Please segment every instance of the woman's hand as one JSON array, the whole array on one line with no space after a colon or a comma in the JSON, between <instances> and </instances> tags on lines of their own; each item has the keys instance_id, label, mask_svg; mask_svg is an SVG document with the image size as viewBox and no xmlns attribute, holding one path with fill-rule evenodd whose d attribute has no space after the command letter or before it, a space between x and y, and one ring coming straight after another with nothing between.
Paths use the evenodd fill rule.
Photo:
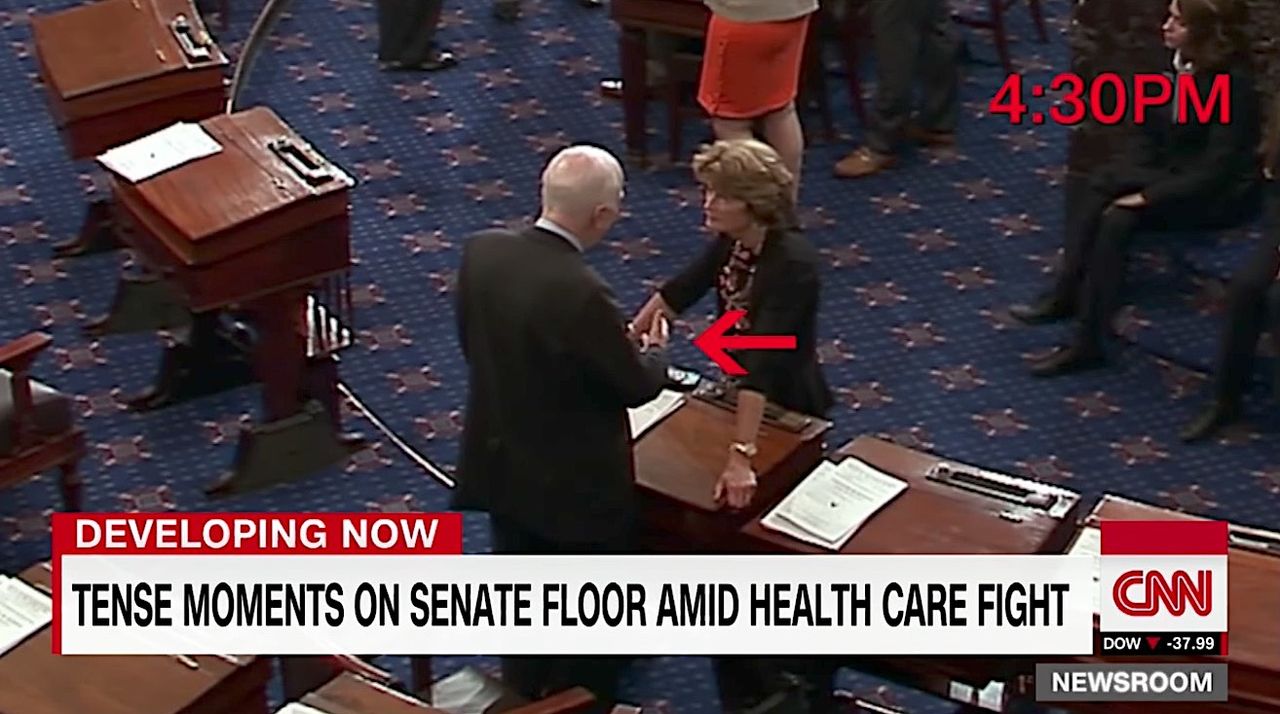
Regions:
<instances>
[{"instance_id":1,"label":"woman's hand","mask_svg":"<svg viewBox=\"0 0 1280 714\"><path fill-rule=\"evenodd\" d=\"M726 503L730 507L736 509L743 508L750 504L755 492L757 483L756 476L749 461L744 457L737 454L732 454L726 466L715 485L714 498L717 502Z\"/></svg>"},{"instance_id":2,"label":"woman's hand","mask_svg":"<svg viewBox=\"0 0 1280 714\"><path fill-rule=\"evenodd\" d=\"M631 338L637 341L641 340L643 335L655 332L655 317L660 316L666 317L671 316L671 311L659 292L655 294L648 300L635 316L628 328Z\"/></svg>"},{"instance_id":3,"label":"woman's hand","mask_svg":"<svg viewBox=\"0 0 1280 714\"><path fill-rule=\"evenodd\" d=\"M1141 192L1123 196L1114 200L1112 205L1116 207L1133 209L1142 208L1147 205L1147 201Z\"/></svg>"}]
</instances>

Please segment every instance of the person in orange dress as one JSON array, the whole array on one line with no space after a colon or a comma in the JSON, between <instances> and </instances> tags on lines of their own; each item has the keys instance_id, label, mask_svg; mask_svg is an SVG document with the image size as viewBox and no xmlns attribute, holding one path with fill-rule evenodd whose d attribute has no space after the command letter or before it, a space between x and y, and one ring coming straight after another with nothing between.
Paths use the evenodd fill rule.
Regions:
<instances>
[{"instance_id":1,"label":"person in orange dress","mask_svg":"<svg viewBox=\"0 0 1280 714\"><path fill-rule=\"evenodd\" d=\"M699 105L711 116L716 139L727 140L753 138L757 128L765 141L775 149L795 179L793 190L798 193L805 140L795 105L811 16L818 8L818 0L703 0L713 14L707 29L704 56L698 94Z\"/></svg>"}]
</instances>

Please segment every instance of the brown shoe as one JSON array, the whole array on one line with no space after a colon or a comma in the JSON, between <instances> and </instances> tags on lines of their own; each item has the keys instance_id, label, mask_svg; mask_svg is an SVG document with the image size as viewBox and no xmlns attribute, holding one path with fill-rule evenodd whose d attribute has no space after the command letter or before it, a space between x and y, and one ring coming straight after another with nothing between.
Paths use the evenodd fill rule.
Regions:
<instances>
[{"instance_id":1,"label":"brown shoe","mask_svg":"<svg viewBox=\"0 0 1280 714\"><path fill-rule=\"evenodd\" d=\"M892 167L896 164L897 158L890 154L882 154L867 147L860 147L839 161L835 166L835 174L842 178L857 178L871 175Z\"/></svg>"},{"instance_id":2,"label":"brown shoe","mask_svg":"<svg viewBox=\"0 0 1280 714\"><path fill-rule=\"evenodd\" d=\"M950 147L955 145L956 137L954 132L942 132L925 129L917 125L912 124L907 126L904 132L905 138L915 143L929 147Z\"/></svg>"}]
</instances>

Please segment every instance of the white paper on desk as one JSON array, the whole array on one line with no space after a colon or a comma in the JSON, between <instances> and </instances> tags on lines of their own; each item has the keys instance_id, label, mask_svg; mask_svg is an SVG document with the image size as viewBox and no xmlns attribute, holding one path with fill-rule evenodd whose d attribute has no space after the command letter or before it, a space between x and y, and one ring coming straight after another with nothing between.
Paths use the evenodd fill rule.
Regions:
<instances>
[{"instance_id":1,"label":"white paper on desk","mask_svg":"<svg viewBox=\"0 0 1280 714\"><path fill-rule=\"evenodd\" d=\"M52 622L52 599L46 594L41 592L18 578L4 576L0 583L0 656Z\"/></svg>"},{"instance_id":2,"label":"white paper on desk","mask_svg":"<svg viewBox=\"0 0 1280 714\"><path fill-rule=\"evenodd\" d=\"M847 459L838 465L824 461L771 512L761 521L764 526L831 550L838 550L866 522L908 487L907 483L873 468L858 459Z\"/></svg>"},{"instance_id":3,"label":"white paper on desk","mask_svg":"<svg viewBox=\"0 0 1280 714\"><path fill-rule=\"evenodd\" d=\"M305 704L298 702L293 702L286 705L281 709L276 712L276 714L326 714L326 713Z\"/></svg>"},{"instance_id":4,"label":"white paper on desk","mask_svg":"<svg viewBox=\"0 0 1280 714\"><path fill-rule=\"evenodd\" d=\"M988 685L978 692L978 699L977 703L979 707L993 711L1002 712L1004 708L1004 683L992 680Z\"/></svg>"},{"instance_id":5,"label":"white paper on desk","mask_svg":"<svg viewBox=\"0 0 1280 714\"><path fill-rule=\"evenodd\" d=\"M98 156L98 161L108 169L133 183L145 180L183 164L218 153L223 149L198 123L179 122L159 131L126 144L115 147Z\"/></svg>"},{"instance_id":6,"label":"white paper on desk","mask_svg":"<svg viewBox=\"0 0 1280 714\"><path fill-rule=\"evenodd\" d=\"M664 390L654 399L639 408L628 409L632 438L637 441L646 432L655 426L681 406L684 400L684 394L670 390Z\"/></svg>"},{"instance_id":7,"label":"white paper on desk","mask_svg":"<svg viewBox=\"0 0 1280 714\"><path fill-rule=\"evenodd\" d=\"M1069 555L1085 555L1092 556L1094 560L1093 569L1092 568L1094 585L1092 593L1094 613L1100 615L1101 603L1100 573L1101 533L1099 528L1089 526L1082 529L1079 533L1068 554Z\"/></svg>"}]
</instances>

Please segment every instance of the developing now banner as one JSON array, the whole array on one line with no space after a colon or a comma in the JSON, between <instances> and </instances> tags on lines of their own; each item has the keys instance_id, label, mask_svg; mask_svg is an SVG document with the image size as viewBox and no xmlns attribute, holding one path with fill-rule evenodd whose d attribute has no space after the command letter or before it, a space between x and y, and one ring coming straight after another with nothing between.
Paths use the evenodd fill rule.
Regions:
<instances>
[{"instance_id":1,"label":"developing now banner","mask_svg":"<svg viewBox=\"0 0 1280 714\"><path fill-rule=\"evenodd\" d=\"M461 514L54 514L53 650L61 654L254 654L295 655L364 652L437 655L977 654L1075 655L1093 652L1093 565L1090 556L682 556L678 555L566 556L462 555Z\"/></svg>"}]
</instances>

